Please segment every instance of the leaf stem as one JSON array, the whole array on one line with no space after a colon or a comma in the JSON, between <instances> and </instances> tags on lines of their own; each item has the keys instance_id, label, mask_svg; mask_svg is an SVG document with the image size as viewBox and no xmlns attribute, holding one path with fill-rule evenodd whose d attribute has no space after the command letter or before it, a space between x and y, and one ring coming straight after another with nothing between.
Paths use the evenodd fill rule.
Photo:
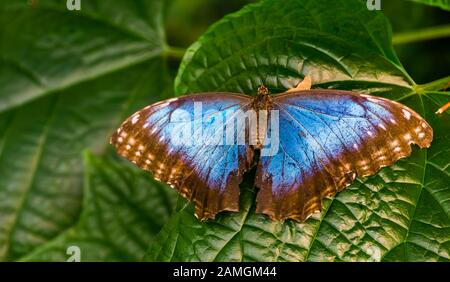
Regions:
<instances>
[{"instance_id":1,"label":"leaf stem","mask_svg":"<svg viewBox=\"0 0 450 282\"><path fill-rule=\"evenodd\" d=\"M394 45L398 45L416 42L435 39L441 38L450 37L450 25L443 25L424 29L406 32L400 33L394 35L392 40Z\"/></svg>"},{"instance_id":2,"label":"leaf stem","mask_svg":"<svg viewBox=\"0 0 450 282\"><path fill-rule=\"evenodd\" d=\"M443 78L424 84L414 86L414 90L418 93L422 93L425 91L436 91L445 89L449 87L450 87L450 76L448 76Z\"/></svg>"},{"instance_id":3,"label":"leaf stem","mask_svg":"<svg viewBox=\"0 0 450 282\"><path fill-rule=\"evenodd\" d=\"M163 53L165 56L181 60L183 57L186 51L186 49L185 48L170 46L165 46Z\"/></svg>"}]
</instances>

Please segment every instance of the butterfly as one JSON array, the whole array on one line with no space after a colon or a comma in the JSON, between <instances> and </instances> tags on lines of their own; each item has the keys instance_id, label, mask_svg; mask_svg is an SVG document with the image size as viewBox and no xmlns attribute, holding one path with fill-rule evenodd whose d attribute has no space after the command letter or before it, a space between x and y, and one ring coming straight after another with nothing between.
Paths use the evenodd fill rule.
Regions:
<instances>
[{"instance_id":1,"label":"butterfly","mask_svg":"<svg viewBox=\"0 0 450 282\"><path fill-rule=\"evenodd\" d=\"M155 179L167 183L184 197L194 202L196 216L202 220L214 218L219 211L239 211L239 186L245 172L256 166L255 186L259 189L256 198L256 212L265 214L274 220L292 219L302 222L315 212L321 210L323 199L334 195L352 183L356 177L370 176L383 167L388 166L411 153L411 143L423 148L429 147L433 137L432 128L420 115L400 103L383 98L350 91L323 89L310 89L310 82L306 77L302 85L286 92L273 95L262 85L255 96L224 92L200 93L165 100L146 107L129 117L111 137L111 142L116 148L118 153L143 169L152 172ZM245 117L237 122L237 116L242 117L243 112Z\"/></svg>"}]
</instances>

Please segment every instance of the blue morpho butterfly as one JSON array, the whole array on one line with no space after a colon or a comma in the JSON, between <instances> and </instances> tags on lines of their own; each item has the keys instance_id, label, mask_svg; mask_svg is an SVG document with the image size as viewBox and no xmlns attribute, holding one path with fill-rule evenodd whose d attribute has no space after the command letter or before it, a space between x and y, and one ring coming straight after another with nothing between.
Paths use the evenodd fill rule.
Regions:
<instances>
[{"instance_id":1,"label":"blue morpho butterfly","mask_svg":"<svg viewBox=\"0 0 450 282\"><path fill-rule=\"evenodd\" d=\"M239 185L245 172L257 164L255 184L258 188L256 212L264 213L274 220L293 219L303 221L316 211L321 211L323 197L333 196L351 183L356 178L372 175L382 167L391 165L399 159L408 156L411 152L410 143L418 144L421 148L429 147L433 137L433 131L429 124L415 112L406 106L390 100L349 91L310 89L311 81L307 76L299 86L284 93L269 95L266 87L260 86L257 96L253 97L235 93L201 93L165 100L146 107L129 117L111 138L111 142L117 149L118 153L145 170L151 171L156 179L168 184L186 198L195 202L195 215L201 219L214 218L217 213L224 210L239 211ZM236 121L238 116L243 117L244 122Z\"/></svg>"}]
</instances>

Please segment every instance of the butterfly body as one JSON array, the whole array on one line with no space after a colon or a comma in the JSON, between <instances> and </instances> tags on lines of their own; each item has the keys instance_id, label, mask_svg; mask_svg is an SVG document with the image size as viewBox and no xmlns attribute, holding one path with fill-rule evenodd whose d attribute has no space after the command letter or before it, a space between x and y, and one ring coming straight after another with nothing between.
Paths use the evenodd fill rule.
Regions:
<instances>
[{"instance_id":1,"label":"butterfly body","mask_svg":"<svg viewBox=\"0 0 450 282\"><path fill-rule=\"evenodd\" d=\"M205 93L188 95L159 102L139 111L126 120L112 137L110 142L117 148L118 153L142 168L152 172L155 178L170 185L188 199L194 202L196 216L202 219L213 218L222 210L239 211L239 185L245 172L253 166L257 166L255 185L258 189L256 211L263 213L276 220L292 219L303 221L315 211L320 210L323 198L333 196L351 183L355 178L371 175L381 168L409 155L413 142L423 148L428 147L432 140L432 130L428 123L412 110L396 102L381 98L348 91L330 90L314 90L292 91L270 96L266 88L260 88L257 95L253 97L234 93ZM240 116L246 122L238 122Z\"/></svg>"}]
</instances>

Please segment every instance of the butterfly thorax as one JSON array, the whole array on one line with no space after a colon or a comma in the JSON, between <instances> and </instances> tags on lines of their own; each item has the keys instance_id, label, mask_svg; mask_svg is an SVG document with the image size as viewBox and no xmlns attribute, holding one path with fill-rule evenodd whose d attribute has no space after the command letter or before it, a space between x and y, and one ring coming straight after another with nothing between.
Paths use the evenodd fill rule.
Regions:
<instances>
[{"instance_id":1,"label":"butterfly thorax","mask_svg":"<svg viewBox=\"0 0 450 282\"><path fill-rule=\"evenodd\" d=\"M257 112L260 110L270 110L271 104L271 99L269 96L269 92L267 87L265 86L260 86L258 89L257 96L254 98L253 103L253 107Z\"/></svg>"},{"instance_id":2,"label":"butterfly thorax","mask_svg":"<svg viewBox=\"0 0 450 282\"><path fill-rule=\"evenodd\" d=\"M257 120L256 124L257 128L256 133L256 149L260 149L264 143L264 138L266 135L268 123L268 116L270 111L272 107L272 100L270 96L269 97L269 92L267 87L262 85L258 89L257 95L253 101L253 108L256 112Z\"/></svg>"}]
</instances>

